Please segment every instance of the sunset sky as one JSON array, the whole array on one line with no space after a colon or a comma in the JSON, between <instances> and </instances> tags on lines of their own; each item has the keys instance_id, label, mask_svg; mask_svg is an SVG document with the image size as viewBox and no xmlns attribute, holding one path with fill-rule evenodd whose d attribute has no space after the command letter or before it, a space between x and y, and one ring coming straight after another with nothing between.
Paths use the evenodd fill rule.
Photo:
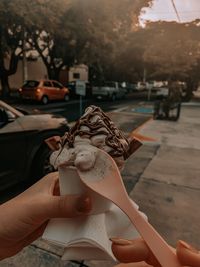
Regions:
<instances>
[{"instance_id":1,"label":"sunset sky","mask_svg":"<svg viewBox=\"0 0 200 267\"><path fill-rule=\"evenodd\" d=\"M154 20L152 21L161 20L165 20L169 21L174 20L178 21L176 14L173 7L172 2L171 0L154 0L154 2L152 8L146 9L146 13L141 16L141 22L144 20ZM191 21L196 19L199 18L200 20L200 0L174 0L181 22Z\"/></svg>"}]
</instances>

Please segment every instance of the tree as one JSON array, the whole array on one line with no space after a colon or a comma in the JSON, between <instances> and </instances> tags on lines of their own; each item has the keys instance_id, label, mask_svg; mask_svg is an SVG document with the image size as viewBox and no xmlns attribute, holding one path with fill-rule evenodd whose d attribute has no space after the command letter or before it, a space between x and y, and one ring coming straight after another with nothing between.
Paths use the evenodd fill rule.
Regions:
<instances>
[{"instance_id":1,"label":"tree","mask_svg":"<svg viewBox=\"0 0 200 267\"><path fill-rule=\"evenodd\" d=\"M19 60L20 52L17 53L17 48L21 47L22 43L20 43L20 40L22 40L22 31L20 27L19 26L19 20L15 21L15 13L10 11L9 6L10 6L8 1L4 0L0 1L0 75L1 85L3 90L2 92L2 96L4 97L8 96L9 92L9 90L8 77L16 72L18 60ZM6 65L5 59L9 63Z\"/></svg>"},{"instance_id":2,"label":"tree","mask_svg":"<svg viewBox=\"0 0 200 267\"><path fill-rule=\"evenodd\" d=\"M155 71L151 75L151 77L157 77L161 76L167 80L176 79L183 79L187 78L188 74L192 67L196 62L199 57L199 43L194 36L189 23L185 23L181 24L174 22L156 22L147 24L147 31L151 32L151 38L148 43L149 44L144 54L144 58L145 62L150 63L156 66Z\"/></svg>"},{"instance_id":3,"label":"tree","mask_svg":"<svg viewBox=\"0 0 200 267\"><path fill-rule=\"evenodd\" d=\"M115 66L114 70L112 70L113 79L116 79L117 77L122 81L126 81L132 83L143 80L143 75L146 62L144 62L143 56L145 51L148 47L148 43L147 41L149 37L150 39L150 34L143 28L139 27L132 31L131 31L119 46L120 48L120 53L116 54L115 62L114 66Z\"/></svg>"},{"instance_id":4,"label":"tree","mask_svg":"<svg viewBox=\"0 0 200 267\"><path fill-rule=\"evenodd\" d=\"M31 2L24 0L17 0L13 1L1 0L0 3L0 77L3 90L3 95L7 95L9 91L8 77L16 72L17 68L17 64L22 52L22 45L24 41L27 48L36 50L43 60L48 72L49 78L53 78L58 79L59 73L63 66L69 67L74 64L79 63L86 63L103 76L108 69L107 66L114 62L115 56L120 52L119 45L137 23L140 12L143 7L146 7L153 1L149 0L138 0L134 1L130 0L92 0L53 0L36 0ZM5 63L5 58L10 60L8 68Z\"/></svg>"},{"instance_id":5,"label":"tree","mask_svg":"<svg viewBox=\"0 0 200 267\"><path fill-rule=\"evenodd\" d=\"M147 71L147 79L150 80L154 79L169 80L179 80L186 81L189 89L194 89L198 83L200 72L200 37L199 33L200 27L200 21L197 20L193 22L180 24L175 22L166 22L162 21L156 22L148 22L146 27L138 27L128 34L121 45L120 54L119 52L115 59L115 66L114 71L112 68L112 76L121 78L121 80L132 82L142 80L144 69Z\"/></svg>"},{"instance_id":6,"label":"tree","mask_svg":"<svg viewBox=\"0 0 200 267\"><path fill-rule=\"evenodd\" d=\"M129 70L126 65L126 60L128 60L130 55L127 51L127 43L129 42L130 36L134 30L138 25L139 15L143 7L146 7L150 5L152 1L132 1L128 0L126 1L103 1L100 3L105 5L102 8L104 12L101 15L98 11L102 9L100 8L95 1L94 5L97 7L96 13L92 11L92 15L97 13L99 14L92 19L95 21L96 45L94 45L95 41L91 42L91 46L90 52L94 54L90 58L91 66L95 67L102 72L99 74L103 74L103 78L107 80L123 80L128 77L127 72L130 74ZM99 18L99 22L94 19ZM98 57L98 61L94 60Z\"/></svg>"},{"instance_id":7,"label":"tree","mask_svg":"<svg viewBox=\"0 0 200 267\"><path fill-rule=\"evenodd\" d=\"M123 40L127 34L131 31L133 27L138 21L138 16L142 7L147 6L152 2L150 0L136 1L126 0L122 1L116 0L83 0L72 0L69 4L62 15L55 31L49 31L45 32L36 28L30 29L29 32L31 45L36 49L42 58L48 72L50 78L58 79L59 73L63 66L69 67L77 63L85 63L90 66L93 72L91 78L99 75L104 76L103 71L109 63L113 61L115 53L119 53L119 48L117 45L119 39Z\"/></svg>"},{"instance_id":8,"label":"tree","mask_svg":"<svg viewBox=\"0 0 200 267\"><path fill-rule=\"evenodd\" d=\"M110 6L108 6L107 12L108 20L101 24L101 28L100 32L106 34L106 38L109 42L109 50L105 53L98 49L100 55L106 55L106 57L99 56L101 60L100 63L104 71L104 75L105 79L109 80L132 81L138 77L142 63L141 59L142 59L141 55L143 52L140 42L139 31L137 37L135 33L139 26L139 16L143 7L151 6L152 1L110 1ZM134 38L139 39L135 42ZM106 33L104 29L107 29Z\"/></svg>"},{"instance_id":9,"label":"tree","mask_svg":"<svg viewBox=\"0 0 200 267\"><path fill-rule=\"evenodd\" d=\"M34 2L30 2L25 0L17 0L13 1L1 0L0 3L0 77L2 89L2 97L8 96L9 92L9 84L8 80L9 76L14 74L17 69L18 62L22 54L22 47L25 37L26 29L34 26L35 24L40 29L46 30L50 27L53 29L58 20L56 15L56 11L61 13L63 9L63 0L57 0L53 1L47 0L35 0ZM46 22L47 18L49 21L48 26Z\"/></svg>"}]
</instances>

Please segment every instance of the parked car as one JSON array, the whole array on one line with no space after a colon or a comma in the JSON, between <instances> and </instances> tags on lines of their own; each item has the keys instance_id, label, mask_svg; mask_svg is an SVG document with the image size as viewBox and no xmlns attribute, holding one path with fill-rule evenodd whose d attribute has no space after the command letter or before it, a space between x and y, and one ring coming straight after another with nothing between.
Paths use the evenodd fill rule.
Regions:
<instances>
[{"instance_id":1,"label":"parked car","mask_svg":"<svg viewBox=\"0 0 200 267\"><path fill-rule=\"evenodd\" d=\"M38 80L40 81L34 80L29 80L24 83L24 84L19 90L20 97L23 99L26 99L40 101L44 104L46 104L51 100L61 100L68 101L69 99L69 89L65 87L60 83L56 81L52 80Z\"/></svg>"},{"instance_id":2,"label":"parked car","mask_svg":"<svg viewBox=\"0 0 200 267\"><path fill-rule=\"evenodd\" d=\"M21 112L2 101L0 101L0 192L11 186L22 183L25 184L30 184L37 180L47 173L53 171L53 166L50 164L49 159L51 152L45 142L46 139L56 135L63 136L65 132L69 130L68 124L65 118L49 114L35 115L25 115Z\"/></svg>"},{"instance_id":3,"label":"parked car","mask_svg":"<svg viewBox=\"0 0 200 267\"><path fill-rule=\"evenodd\" d=\"M137 90L139 91L143 91L147 89L147 82L143 82L141 81L137 83Z\"/></svg>"},{"instance_id":4,"label":"parked car","mask_svg":"<svg viewBox=\"0 0 200 267\"><path fill-rule=\"evenodd\" d=\"M137 83L136 87L137 91L141 91L140 92L148 90L155 91L156 89L154 87L154 82L151 81L147 82L146 82L141 81Z\"/></svg>"},{"instance_id":5,"label":"parked car","mask_svg":"<svg viewBox=\"0 0 200 267\"><path fill-rule=\"evenodd\" d=\"M139 91L137 89L137 84L135 83L130 84L132 83L126 83L126 87L127 93L131 93Z\"/></svg>"},{"instance_id":6,"label":"parked car","mask_svg":"<svg viewBox=\"0 0 200 267\"><path fill-rule=\"evenodd\" d=\"M93 96L98 99L109 99L113 101L114 101L117 99L124 98L127 92L126 88L121 87L119 82L105 82L103 85L99 86L94 86L92 92Z\"/></svg>"}]
</instances>

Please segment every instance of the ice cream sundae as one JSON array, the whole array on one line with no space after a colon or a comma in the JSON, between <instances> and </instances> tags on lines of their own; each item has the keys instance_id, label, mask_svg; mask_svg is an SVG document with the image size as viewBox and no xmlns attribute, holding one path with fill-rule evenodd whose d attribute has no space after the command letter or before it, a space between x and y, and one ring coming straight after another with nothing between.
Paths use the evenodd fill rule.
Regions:
<instances>
[{"instance_id":1,"label":"ice cream sundae","mask_svg":"<svg viewBox=\"0 0 200 267\"><path fill-rule=\"evenodd\" d=\"M76 123L66 135L62 138L61 142L61 146L59 150L53 154L51 161L55 167L62 165L74 165L82 163L82 168L91 168L94 161L95 151L92 147L96 147L103 150L113 157L117 164L120 169L122 168L126 159L136 150L141 146L141 142L134 138L129 139L124 136L122 132L118 129L107 115L98 107L94 106L89 106L91 107L87 108L85 113ZM86 150L84 149L89 150L88 153L84 153L84 156L80 153ZM91 157L89 161L89 151L91 152ZM75 155L79 154L77 159Z\"/></svg>"},{"instance_id":2,"label":"ice cream sundae","mask_svg":"<svg viewBox=\"0 0 200 267\"><path fill-rule=\"evenodd\" d=\"M73 194L81 194L87 191L92 200L92 210L90 216L82 218L66 219L55 219L51 221L47 227L43 237L47 240L65 247L65 252L63 256L63 260L104 259L114 259L110 246L109 238L113 236L134 237L138 235L136 231L125 214L116 206L111 202L85 186L82 182L78 174L77 170L86 171L92 170L93 180L100 176L103 169L100 162L98 167L94 169L95 162L98 155L99 149L108 153L115 161L120 171L123 167L126 159L136 150L142 145L137 139L130 139L126 138L105 113L99 107L91 106L86 109L85 113L65 135L61 140L56 139L53 143L51 138L46 143L51 143L50 148L54 147L55 150L51 157L51 163L59 170L60 190L62 195Z\"/></svg>"}]
</instances>

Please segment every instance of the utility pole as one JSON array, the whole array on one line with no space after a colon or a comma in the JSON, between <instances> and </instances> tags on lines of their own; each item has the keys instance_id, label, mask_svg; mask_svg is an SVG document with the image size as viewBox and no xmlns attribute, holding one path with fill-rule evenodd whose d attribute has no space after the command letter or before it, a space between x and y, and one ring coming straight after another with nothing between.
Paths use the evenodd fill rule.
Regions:
<instances>
[{"instance_id":1,"label":"utility pole","mask_svg":"<svg viewBox=\"0 0 200 267\"><path fill-rule=\"evenodd\" d=\"M146 68L144 68L143 73L143 82L146 83L146 77L147 71L146 73Z\"/></svg>"},{"instance_id":2,"label":"utility pole","mask_svg":"<svg viewBox=\"0 0 200 267\"><path fill-rule=\"evenodd\" d=\"M145 84L146 88L148 91L147 100L150 101L151 97L151 86L150 88L149 83L146 82L147 74L146 68L144 68L143 77L143 83Z\"/></svg>"},{"instance_id":3,"label":"utility pole","mask_svg":"<svg viewBox=\"0 0 200 267\"><path fill-rule=\"evenodd\" d=\"M23 68L22 66L23 70L22 72L23 74L22 73L23 84L28 78L27 64L26 51L26 34L25 27L23 27L23 32L22 49L23 57L22 64Z\"/></svg>"},{"instance_id":4,"label":"utility pole","mask_svg":"<svg viewBox=\"0 0 200 267\"><path fill-rule=\"evenodd\" d=\"M174 0L171 0L172 5L176 14L177 18L179 22L180 24L181 22L181 20L177 9L175 4Z\"/></svg>"}]
</instances>

